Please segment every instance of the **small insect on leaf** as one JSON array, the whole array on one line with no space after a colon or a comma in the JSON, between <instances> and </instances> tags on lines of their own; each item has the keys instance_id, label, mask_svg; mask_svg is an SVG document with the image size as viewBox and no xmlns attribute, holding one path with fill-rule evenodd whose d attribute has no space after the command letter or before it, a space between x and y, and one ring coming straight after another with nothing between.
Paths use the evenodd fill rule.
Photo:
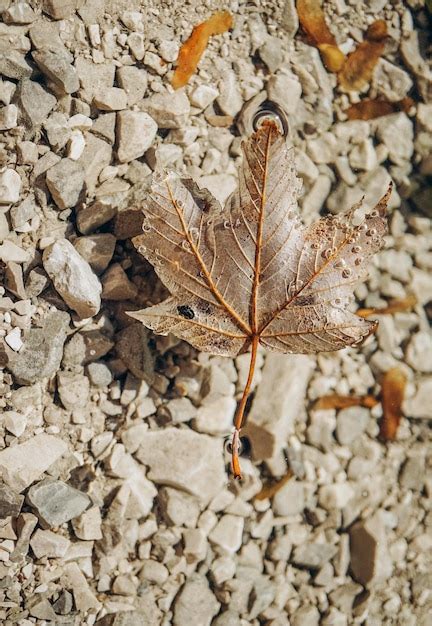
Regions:
<instances>
[{"instance_id":1,"label":"small insect on leaf","mask_svg":"<svg viewBox=\"0 0 432 626\"><path fill-rule=\"evenodd\" d=\"M181 47L177 61L177 65L172 80L172 86L177 89L187 84L190 78L195 72L201 57L207 46L209 38L214 35L222 34L231 28L233 23L232 17L230 13L226 11L221 11L214 14L206 21L194 27L191 35L185 43Z\"/></svg>"},{"instance_id":2,"label":"small insect on leaf","mask_svg":"<svg viewBox=\"0 0 432 626\"><path fill-rule=\"evenodd\" d=\"M376 327L375 323L362 319L349 310L356 283L366 277L369 260L381 246L387 229L386 208L391 191L391 186L374 209L359 222L357 205L348 213L324 217L306 228L301 223L297 201L301 185L296 173L293 149L287 146L283 121L260 115L258 128L243 145L243 163L239 171L239 185L223 209L207 190L200 189L191 179L182 179L171 172L162 176L157 171L142 206L147 227L132 242L151 264L172 296L161 303L129 314L163 336L172 333L202 351L233 357L250 350L250 365L247 381L235 415L232 445L232 466L235 477L240 477L239 449L240 437L259 347L282 353L315 353L359 345Z\"/></svg>"},{"instance_id":3,"label":"small insect on leaf","mask_svg":"<svg viewBox=\"0 0 432 626\"><path fill-rule=\"evenodd\" d=\"M414 104L414 99L407 97L399 101L393 102L382 100L366 99L352 105L345 111L349 120L362 120L366 121L397 112L401 111L408 112Z\"/></svg>"},{"instance_id":4,"label":"small insect on leaf","mask_svg":"<svg viewBox=\"0 0 432 626\"><path fill-rule=\"evenodd\" d=\"M355 406L359 406L367 408L372 408L380 402L377 399L370 395L360 396L342 396L335 394L331 394L326 396L323 396L317 400L313 406L314 410L321 410L334 409L338 410Z\"/></svg>"},{"instance_id":5,"label":"small insect on leaf","mask_svg":"<svg viewBox=\"0 0 432 626\"><path fill-rule=\"evenodd\" d=\"M392 368L384 374L381 387L381 395L383 415L380 425L380 437L386 441L392 441L395 439L402 414L402 405L404 398L405 390L407 379L405 373L399 368Z\"/></svg>"},{"instance_id":6,"label":"small insect on leaf","mask_svg":"<svg viewBox=\"0 0 432 626\"><path fill-rule=\"evenodd\" d=\"M342 88L348 91L358 91L367 83L371 80L374 69L384 50L387 33L387 28L384 20L377 20L369 26L365 36L365 40L348 56L338 76L339 83Z\"/></svg>"}]
</instances>

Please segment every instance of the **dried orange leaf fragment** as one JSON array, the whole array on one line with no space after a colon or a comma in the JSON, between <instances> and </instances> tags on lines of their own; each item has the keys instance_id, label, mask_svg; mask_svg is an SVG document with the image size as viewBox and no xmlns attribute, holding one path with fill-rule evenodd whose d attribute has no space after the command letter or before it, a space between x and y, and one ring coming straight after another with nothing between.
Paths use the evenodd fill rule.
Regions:
<instances>
[{"instance_id":1,"label":"dried orange leaf fragment","mask_svg":"<svg viewBox=\"0 0 432 626\"><path fill-rule=\"evenodd\" d=\"M379 59L383 55L387 32L386 23L382 20L378 20L369 27L363 42L348 56L344 65L338 76L339 82L342 88L348 91L358 91L367 83L371 80L374 69Z\"/></svg>"},{"instance_id":2,"label":"dried orange leaf fragment","mask_svg":"<svg viewBox=\"0 0 432 626\"><path fill-rule=\"evenodd\" d=\"M324 14L319 0L298 0L297 5L297 10L300 23L307 36L309 41L319 49L324 64L329 71L338 73L340 71L345 61L345 56L339 48L333 35L330 31L326 23Z\"/></svg>"},{"instance_id":3,"label":"dried orange leaf fragment","mask_svg":"<svg viewBox=\"0 0 432 626\"><path fill-rule=\"evenodd\" d=\"M349 120L370 120L399 111L408 112L414 104L414 99L407 97L397 102L392 102L384 100L366 99L352 105L345 111Z\"/></svg>"},{"instance_id":4,"label":"dried orange leaf fragment","mask_svg":"<svg viewBox=\"0 0 432 626\"><path fill-rule=\"evenodd\" d=\"M214 35L222 34L231 28L233 22L231 14L225 10L214 14L206 21L194 27L191 35L185 43L181 47L177 61L177 66L172 81L172 86L177 89L185 85L196 70L201 57L207 46L209 38Z\"/></svg>"},{"instance_id":5,"label":"dried orange leaf fragment","mask_svg":"<svg viewBox=\"0 0 432 626\"><path fill-rule=\"evenodd\" d=\"M341 396L337 394L329 394L318 399L313 406L314 410L319 410L336 409L338 410L355 406L359 406L367 408L372 408L378 404L378 400L371 395L359 396Z\"/></svg>"},{"instance_id":6,"label":"dried orange leaf fragment","mask_svg":"<svg viewBox=\"0 0 432 626\"><path fill-rule=\"evenodd\" d=\"M337 73L341 70L344 65L346 58L344 54L336 45L323 43L317 46L319 50L324 64L327 69L333 73Z\"/></svg>"},{"instance_id":7,"label":"dried orange leaf fragment","mask_svg":"<svg viewBox=\"0 0 432 626\"><path fill-rule=\"evenodd\" d=\"M388 306L381 308L365 308L357 310L357 314L359 317L366 318L372 315L393 314L400 312L410 311L417 303L417 298L413 294L401 299L394 299L389 302Z\"/></svg>"},{"instance_id":8,"label":"dried orange leaf fragment","mask_svg":"<svg viewBox=\"0 0 432 626\"><path fill-rule=\"evenodd\" d=\"M274 497L279 490L293 477L293 473L290 469L285 476L280 479L276 481L272 481L263 486L263 488L256 494L255 499L260 501Z\"/></svg>"},{"instance_id":9,"label":"dried orange leaf fragment","mask_svg":"<svg viewBox=\"0 0 432 626\"><path fill-rule=\"evenodd\" d=\"M399 368L392 368L384 374L381 393L383 416L380 425L380 436L387 441L391 441L395 439L402 414L402 405L404 398L406 383L407 381L405 373Z\"/></svg>"}]
</instances>

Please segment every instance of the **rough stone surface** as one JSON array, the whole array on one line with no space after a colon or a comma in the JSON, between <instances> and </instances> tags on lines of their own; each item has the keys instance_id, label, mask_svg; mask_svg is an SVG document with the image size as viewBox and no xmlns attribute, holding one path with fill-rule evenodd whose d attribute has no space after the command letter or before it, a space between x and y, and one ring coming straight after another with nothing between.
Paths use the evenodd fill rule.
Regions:
<instances>
[{"instance_id":1,"label":"rough stone surface","mask_svg":"<svg viewBox=\"0 0 432 626\"><path fill-rule=\"evenodd\" d=\"M212 620L219 610L220 605L210 589L206 578L200 575L195 575L184 584L176 601L173 622L174 626L181 626L184 624L195 623L204 626L210 626Z\"/></svg>"},{"instance_id":2,"label":"rough stone surface","mask_svg":"<svg viewBox=\"0 0 432 626\"><path fill-rule=\"evenodd\" d=\"M117 154L118 158L121 163L127 163L142 156L150 146L155 138L158 126L152 117L145 112L135 111L123 111L118 114L117 129L117 144L118 142Z\"/></svg>"},{"instance_id":3,"label":"rough stone surface","mask_svg":"<svg viewBox=\"0 0 432 626\"><path fill-rule=\"evenodd\" d=\"M0 469L3 481L11 488L19 492L23 491L43 474L56 461L67 451L67 444L58 437L42 433L33 437L25 442L9 448L5 449L0 452Z\"/></svg>"},{"instance_id":4,"label":"rough stone surface","mask_svg":"<svg viewBox=\"0 0 432 626\"><path fill-rule=\"evenodd\" d=\"M64 482L47 479L30 488L26 498L37 514L42 523L49 527L56 527L82 514L85 509L89 507L90 503L90 498L84 493L73 488Z\"/></svg>"},{"instance_id":5,"label":"rough stone surface","mask_svg":"<svg viewBox=\"0 0 432 626\"><path fill-rule=\"evenodd\" d=\"M190 431L168 428L161 432L150 432L144 435L137 453L138 460L144 465L149 467L149 478L157 484L169 485L186 491L198 497L202 503L206 503L218 492L225 482L226 478L222 454L222 443L206 435L198 434Z\"/></svg>"},{"instance_id":6,"label":"rough stone surface","mask_svg":"<svg viewBox=\"0 0 432 626\"><path fill-rule=\"evenodd\" d=\"M43 262L45 270L53 282L55 289L68 305L82 318L90 317L98 312L100 307L101 284L87 262L81 257L70 242L64 239L57 241L45 249L43 256Z\"/></svg>"},{"instance_id":7,"label":"rough stone surface","mask_svg":"<svg viewBox=\"0 0 432 626\"><path fill-rule=\"evenodd\" d=\"M83 190L85 175L83 167L78 163L71 159L63 159L47 171L46 182L49 190L56 204L59 209L64 209L73 207L77 205Z\"/></svg>"}]
</instances>

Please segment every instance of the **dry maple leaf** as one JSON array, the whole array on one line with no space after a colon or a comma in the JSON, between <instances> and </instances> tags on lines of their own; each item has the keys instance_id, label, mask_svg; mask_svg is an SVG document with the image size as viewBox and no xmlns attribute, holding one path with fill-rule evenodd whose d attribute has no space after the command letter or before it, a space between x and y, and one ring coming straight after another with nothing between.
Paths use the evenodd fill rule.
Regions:
<instances>
[{"instance_id":1,"label":"dry maple leaf","mask_svg":"<svg viewBox=\"0 0 432 626\"><path fill-rule=\"evenodd\" d=\"M161 335L172 333L204 351L232 357L251 349L251 361L248 379L236 414L232 448L234 476L240 477L238 453L240 429L254 371L258 346L284 353L313 353L337 350L350 345L357 345L377 326L348 311L355 283L366 276L368 259L381 247L387 226L385 215L390 188L373 211L364 217L359 217L358 205L345 215L326 216L307 228L302 225L296 203L301 181L296 176L293 150L289 148L275 121L267 119L243 145L244 160L239 172L239 185L223 209L207 190L201 190L191 179L181 179L171 173L155 173L150 191L143 203L143 233L132 240L139 251L152 263L159 277L172 294L166 301L130 315Z\"/></svg>"}]
</instances>

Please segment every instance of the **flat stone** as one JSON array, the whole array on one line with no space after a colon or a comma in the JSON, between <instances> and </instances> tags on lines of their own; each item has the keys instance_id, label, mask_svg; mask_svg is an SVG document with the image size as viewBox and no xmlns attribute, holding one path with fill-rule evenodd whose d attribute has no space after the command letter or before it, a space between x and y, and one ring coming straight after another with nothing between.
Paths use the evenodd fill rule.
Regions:
<instances>
[{"instance_id":1,"label":"flat stone","mask_svg":"<svg viewBox=\"0 0 432 626\"><path fill-rule=\"evenodd\" d=\"M18 383L30 385L45 378L51 378L59 368L63 353L63 348L66 337L70 319L69 314L57 310L44 319L40 328L33 327L24 333L24 346L19 353L11 356L7 367L14 375Z\"/></svg>"},{"instance_id":2,"label":"flat stone","mask_svg":"<svg viewBox=\"0 0 432 626\"><path fill-rule=\"evenodd\" d=\"M199 85L193 89L189 96L192 106L196 107L202 110L208 107L216 98L219 94L219 91L215 88L209 85Z\"/></svg>"},{"instance_id":3,"label":"flat stone","mask_svg":"<svg viewBox=\"0 0 432 626\"><path fill-rule=\"evenodd\" d=\"M169 576L169 572L165 565L155 560L151 559L144 560L144 562L140 571L140 580L144 582L148 582L157 584L159 586L166 582Z\"/></svg>"},{"instance_id":4,"label":"flat stone","mask_svg":"<svg viewBox=\"0 0 432 626\"><path fill-rule=\"evenodd\" d=\"M76 609L82 612L86 612L92 609L98 610L101 605L94 594L91 590L87 581L76 562L66 563L61 580L63 585L67 588L72 590Z\"/></svg>"},{"instance_id":5,"label":"flat stone","mask_svg":"<svg viewBox=\"0 0 432 626\"><path fill-rule=\"evenodd\" d=\"M60 399L64 407L69 410L73 410L77 408L84 408L88 401L90 388L89 379L85 376L79 373L63 371L59 371L57 374L57 386Z\"/></svg>"},{"instance_id":6,"label":"flat stone","mask_svg":"<svg viewBox=\"0 0 432 626\"><path fill-rule=\"evenodd\" d=\"M284 59L284 52L281 39L278 37L268 36L259 48L259 53L261 58L272 74L273 74L282 66Z\"/></svg>"},{"instance_id":7,"label":"flat stone","mask_svg":"<svg viewBox=\"0 0 432 626\"><path fill-rule=\"evenodd\" d=\"M209 190L214 197L223 205L227 199L237 187L237 181L236 177L230 174L222 173L220 174L213 174L200 177L198 181L200 187Z\"/></svg>"},{"instance_id":8,"label":"flat stone","mask_svg":"<svg viewBox=\"0 0 432 626\"><path fill-rule=\"evenodd\" d=\"M121 163L127 163L142 156L150 146L155 138L158 126L154 119L145 112L137 111L122 111L118 114L117 123L117 144L118 142L117 154L118 158Z\"/></svg>"},{"instance_id":9,"label":"flat stone","mask_svg":"<svg viewBox=\"0 0 432 626\"><path fill-rule=\"evenodd\" d=\"M368 519L357 522L349 529L350 541L350 548L351 556L350 565L353 578L362 585L374 584L385 581L391 576L392 570L392 564L391 559L388 553L386 533L386 529L378 512Z\"/></svg>"},{"instance_id":10,"label":"flat stone","mask_svg":"<svg viewBox=\"0 0 432 626\"><path fill-rule=\"evenodd\" d=\"M112 382L113 378L111 371L107 365L103 362L93 362L95 363L90 363L87 367L88 374L91 382L95 386L103 388L108 386Z\"/></svg>"},{"instance_id":11,"label":"flat stone","mask_svg":"<svg viewBox=\"0 0 432 626\"><path fill-rule=\"evenodd\" d=\"M54 287L69 307L76 311L81 318L91 317L99 312L100 306L101 284L87 262L78 253L70 242L64 238L52 244L45 249L43 255L43 264L45 270L53 282Z\"/></svg>"},{"instance_id":12,"label":"flat stone","mask_svg":"<svg viewBox=\"0 0 432 626\"><path fill-rule=\"evenodd\" d=\"M179 128L186 125L187 119L190 113L190 105L189 100L183 91L179 90L172 93L165 93L155 94L149 98L143 101L142 105L155 122L159 128Z\"/></svg>"},{"instance_id":13,"label":"flat stone","mask_svg":"<svg viewBox=\"0 0 432 626\"><path fill-rule=\"evenodd\" d=\"M196 416L197 412L197 408L193 405L189 398L176 398L168 402L164 407L168 411L171 421L175 424L189 421Z\"/></svg>"},{"instance_id":14,"label":"flat stone","mask_svg":"<svg viewBox=\"0 0 432 626\"><path fill-rule=\"evenodd\" d=\"M5 130L9 130L17 126L18 109L15 104L11 104L0 108L0 130L4 131Z\"/></svg>"},{"instance_id":15,"label":"flat stone","mask_svg":"<svg viewBox=\"0 0 432 626\"><path fill-rule=\"evenodd\" d=\"M169 523L176 526L185 526L189 528L195 528L200 512L200 506L197 498L183 491L169 487L163 487L159 490L158 501L162 513Z\"/></svg>"},{"instance_id":16,"label":"flat stone","mask_svg":"<svg viewBox=\"0 0 432 626\"><path fill-rule=\"evenodd\" d=\"M341 445L349 445L355 441L366 429L370 417L369 410L363 407L349 407L339 411L337 417L336 435L338 440Z\"/></svg>"},{"instance_id":17,"label":"flat stone","mask_svg":"<svg viewBox=\"0 0 432 626\"><path fill-rule=\"evenodd\" d=\"M286 444L287 439L293 428L294 421L303 409L308 381L315 367L315 360L305 355L284 355L273 353L268 353L262 372L262 380L255 394L251 409L248 416L247 424L243 430L243 434L248 437L252 447L252 455L255 460L273 459Z\"/></svg>"},{"instance_id":18,"label":"flat stone","mask_svg":"<svg viewBox=\"0 0 432 626\"><path fill-rule=\"evenodd\" d=\"M99 507L93 506L78 517L74 518L72 521L72 525L75 534L79 539L87 541L103 539L102 530L101 531L102 522L101 513Z\"/></svg>"},{"instance_id":19,"label":"flat stone","mask_svg":"<svg viewBox=\"0 0 432 626\"><path fill-rule=\"evenodd\" d=\"M275 515L286 516L290 516L300 514L304 511L305 504L304 485L300 482L290 479L276 494L273 499L272 507Z\"/></svg>"},{"instance_id":20,"label":"flat stone","mask_svg":"<svg viewBox=\"0 0 432 626\"><path fill-rule=\"evenodd\" d=\"M191 624L195 624L201 626L210 626L213 618L219 611L220 605L210 588L207 580L205 576L198 574L193 574L185 583L181 589L175 601L173 626L185 626Z\"/></svg>"},{"instance_id":21,"label":"flat stone","mask_svg":"<svg viewBox=\"0 0 432 626\"><path fill-rule=\"evenodd\" d=\"M290 624L293 626L318 626L320 623L320 614L317 608L309 605L299 608L290 618Z\"/></svg>"},{"instance_id":22,"label":"flat stone","mask_svg":"<svg viewBox=\"0 0 432 626\"><path fill-rule=\"evenodd\" d=\"M225 514L220 519L216 526L209 534L209 540L223 553L236 553L240 548L242 544L244 524L244 518L237 516L238 515Z\"/></svg>"},{"instance_id":23,"label":"flat stone","mask_svg":"<svg viewBox=\"0 0 432 626\"><path fill-rule=\"evenodd\" d=\"M193 428L200 432L215 435L228 435L232 431L234 414L235 414L237 403L235 398L226 396L209 403L204 402L198 409L197 414L193 422Z\"/></svg>"},{"instance_id":24,"label":"flat stone","mask_svg":"<svg viewBox=\"0 0 432 626\"><path fill-rule=\"evenodd\" d=\"M44 87L35 81L26 79L19 82L14 98L19 107L19 118L24 124L28 128L32 130L46 120L49 114L57 103L56 98L45 90Z\"/></svg>"},{"instance_id":25,"label":"flat stone","mask_svg":"<svg viewBox=\"0 0 432 626\"><path fill-rule=\"evenodd\" d=\"M116 76L119 85L127 93L127 101L129 108L143 99L147 89L148 79L147 72L144 70L134 66L123 66L117 70Z\"/></svg>"},{"instance_id":26,"label":"flat stone","mask_svg":"<svg viewBox=\"0 0 432 626\"><path fill-rule=\"evenodd\" d=\"M304 544L297 546L294 550L291 560L294 564L312 569L319 569L332 558L337 552L337 546L327 543L304 543Z\"/></svg>"},{"instance_id":27,"label":"flat stone","mask_svg":"<svg viewBox=\"0 0 432 626\"><path fill-rule=\"evenodd\" d=\"M0 260L6 263L11 263L11 262L20 264L28 262L30 258L29 252L28 252L21 247L9 240L5 240L3 244L0 245Z\"/></svg>"},{"instance_id":28,"label":"flat stone","mask_svg":"<svg viewBox=\"0 0 432 626\"><path fill-rule=\"evenodd\" d=\"M218 82L218 87L220 94L216 101L222 112L226 115L234 117L239 113L243 106L243 99L240 88L238 78L233 70L229 70L224 73L222 79Z\"/></svg>"},{"instance_id":29,"label":"flat stone","mask_svg":"<svg viewBox=\"0 0 432 626\"><path fill-rule=\"evenodd\" d=\"M56 51L45 50L33 51L32 56L35 62L43 74L50 80L65 94L71 94L79 90L80 85L78 75L76 69L71 65L72 57L68 51L54 50Z\"/></svg>"},{"instance_id":30,"label":"flat stone","mask_svg":"<svg viewBox=\"0 0 432 626\"><path fill-rule=\"evenodd\" d=\"M97 200L82 208L77 213L77 226L80 232L84 234L89 234L112 219L117 214L117 207L109 200Z\"/></svg>"},{"instance_id":31,"label":"flat stone","mask_svg":"<svg viewBox=\"0 0 432 626\"><path fill-rule=\"evenodd\" d=\"M409 74L399 66L393 64L383 58L380 58L373 72L372 85L379 94L391 102L397 102L405 98L414 84Z\"/></svg>"},{"instance_id":32,"label":"flat stone","mask_svg":"<svg viewBox=\"0 0 432 626\"><path fill-rule=\"evenodd\" d=\"M12 517L16 517L20 514L21 510L24 500L24 496L21 495L4 483L0 483L0 520L3 520L10 516Z\"/></svg>"},{"instance_id":33,"label":"flat stone","mask_svg":"<svg viewBox=\"0 0 432 626\"><path fill-rule=\"evenodd\" d=\"M22 414L15 411L6 411L3 413L4 425L7 431L11 433L16 437L20 437L24 432L26 428L27 424L27 418Z\"/></svg>"},{"instance_id":34,"label":"flat stone","mask_svg":"<svg viewBox=\"0 0 432 626\"><path fill-rule=\"evenodd\" d=\"M166 428L162 431L149 432L144 435L136 456L139 461L149 467L149 477L154 483L175 487L197 496L203 504L208 503L218 492L226 482L226 476L223 458L223 450L222 441L208 436L196 433L187 429Z\"/></svg>"},{"instance_id":35,"label":"flat stone","mask_svg":"<svg viewBox=\"0 0 432 626\"><path fill-rule=\"evenodd\" d=\"M56 527L82 514L89 506L91 502L89 497L84 493L59 480L46 479L42 481L30 488L27 494L27 499L29 503L35 510L39 518L44 525L48 527Z\"/></svg>"},{"instance_id":36,"label":"flat stone","mask_svg":"<svg viewBox=\"0 0 432 626\"><path fill-rule=\"evenodd\" d=\"M327 510L338 509L343 509L354 496L355 492L351 484L347 482L337 483L320 487L318 499L321 506Z\"/></svg>"},{"instance_id":37,"label":"flat stone","mask_svg":"<svg viewBox=\"0 0 432 626\"><path fill-rule=\"evenodd\" d=\"M302 87L297 77L292 73L285 70L275 75L270 77L266 84L266 88L269 100L273 101L279 105L286 113L290 114L295 112L297 108L302 92Z\"/></svg>"},{"instance_id":38,"label":"flat stone","mask_svg":"<svg viewBox=\"0 0 432 626\"><path fill-rule=\"evenodd\" d=\"M356 170L371 171L377 166L378 162L374 146L372 140L369 138L360 142L353 147L349 154L349 164L354 171Z\"/></svg>"},{"instance_id":39,"label":"flat stone","mask_svg":"<svg viewBox=\"0 0 432 626\"><path fill-rule=\"evenodd\" d=\"M432 373L432 337L430 333L431 332L421 331L412 336L406 350L406 362L413 367L416 371L424 373Z\"/></svg>"},{"instance_id":40,"label":"flat stone","mask_svg":"<svg viewBox=\"0 0 432 626\"><path fill-rule=\"evenodd\" d=\"M432 396L432 381L430 377L426 377L419 380L417 384L416 392L413 397L405 399L403 406L404 413L408 418L423 419L432 419L432 404L430 400Z\"/></svg>"},{"instance_id":41,"label":"flat stone","mask_svg":"<svg viewBox=\"0 0 432 626\"><path fill-rule=\"evenodd\" d=\"M99 109L105 111L118 111L124 109L128 106L128 98L125 90L117 87L109 87L95 93L93 100L93 104Z\"/></svg>"},{"instance_id":42,"label":"flat stone","mask_svg":"<svg viewBox=\"0 0 432 626\"><path fill-rule=\"evenodd\" d=\"M92 60L79 56L74 63L80 80L81 88L80 95L85 102L91 103L95 94L106 88L112 88L114 81L116 68L113 62L109 61L105 63L95 64Z\"/></svg>"},{"instance_id":43,"label":"flat stone","mask_svg":"<svg viewBox=\"0 0 432 626\"><path fill-rule=\"evenodd\" d=\"M65 442L57 437L43 433L41 433L22 443L2 450L0 453L0 469L3 481L11 488L18 492L23 491L44 473L56 461L66 452L67 446Z\"/></svg>"},{"instance_id":44,"label":"flat stone","mask_svg":"<svg viewBox=\"0 0 432 626\"><path fill-rule=\"evenodd\" d=\"M70 545L70 540L63 536L50 530L45 530L37 529L30 541L30 546L37 559L45 557L52 558L60 558L64 557Z\"/></svg>"},{"instance_id":45,"label":"flat stone","mask_svg":"<svg viewBox=\"0 0 432 626\"><path fill-rule=\"evenodd\" d=\"M154 377L155 365L154 358L148 346L149 334L146 328L141 323L135 323L130 325L118 333L116 340L116 348L118 356L121 358L127 367L136 378L145 380L148 384L152 384Z\"/></svg>"},{"instance_id":46,"label":"flat stone","mask_svg":"<svg viewBox=\"0 0 432 626\"><path fill-rule=\"evenodd\" d=\"M405 113L401 112L385 116L376 120L377 129L376 133L378 139L384 143L388 150L390 160L397 164L401 164L411 159L414 149L414 134L413 123Z\"/></svg>"},{"instance_id":47,"label":"flat stone","mask_svg":"<svg viewBox=\"0 0 432 626\"><path fill-rule=\"evenodd\" d=\"M11 49L6 51L0 50L0 74L8 78L16 80L21 80L29 77L33 73L33 69L26 60L24 55L16 50Z\"/></svg>"},{"instance_id":48,"label":"flat stone","mask_svg":"<svg viewBox=\"0 0 432 626\"><path fill-rule=\"evenodd\" d=\"M116 238L109 233L101 233L99 234L92 235L85 237L80 237L75 240L73 245L83 259L84 259L88 262L93 271L97 274L101 274L108 266L114 252L116 242Z\"/></svg>"},{"instance_id":49,"label":"flat stone","mask_svg":"<svg viewBox=\"0 0 432 626\"><path fill-rule=\"evenodd\" d=\"M7 168L0 172L0 204L13 204L19 201L21 188L21 177L15 170Z\"/></svg>"},{"instance_id":50,"label":"flat stone","mask_svg":"<svg viewBox=\"0 0 432 626\"><path fill-rule=\"evenodd\" d=\"M85 172L83 167L77 162L73 160L65 158L60 161L48 170L46 176L46 182L49 190L53 197L54 201L59 209L63 209L75 207L82 196L85 178Z\"/></svg>"},{"instance_id":51,"label":"flat stone","mask_svg":"<svg viewBox=\"0 0 432 626\"><path fill-rule=\"evenodd\" d=\"M120 264L116 263L111 265L101 278L102 286L102 298L108 300L125 300L134 299L138 292L137 288L129 279Z\"/></svg>"},{"instance_id":52,"label":"flat stone","mask_svg":"<svg viewBox=\"0 0 432 626\"><path fill-rule=\"evenodd\" d=\"M68 19L75 12L76 6L76 0L43 0L42 7L44 12L51 17L56 20Z\"/></svg>"}]
</instances>

